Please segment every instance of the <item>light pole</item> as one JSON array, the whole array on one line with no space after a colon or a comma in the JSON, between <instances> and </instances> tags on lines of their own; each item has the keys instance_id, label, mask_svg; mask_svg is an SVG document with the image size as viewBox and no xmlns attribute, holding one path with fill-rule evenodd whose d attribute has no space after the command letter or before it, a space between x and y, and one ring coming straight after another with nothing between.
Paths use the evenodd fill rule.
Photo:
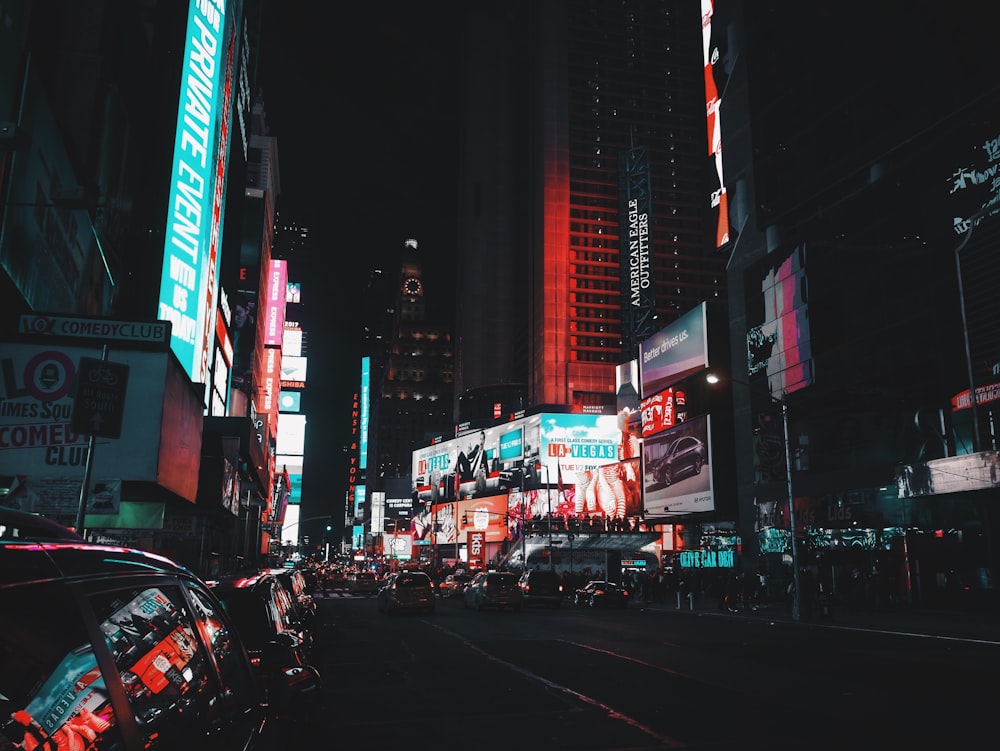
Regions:
<instances>
[{"instance_id":1,"label":"light pole","mask_svg":"<svg viewBox=\"0 0 1000 751\"><path fill-rule=\"evenodd\" d=\"M795 507L792 483L791 442L788 420L788 410L787 399L783 396L778 401L781 407L783 426L786 464L786 475L789 513L790 541L793 572L792 617L794 621L800 620L800 604L801 600L800 585L800 577L797 552Z\"/></svg>"},{"instance_id":2,"label":"light pole","mask_svg":"<svg viewBox=\"0 0 1000 751\"><path fill-rule=\"evenodd\" d=\"M553 540L552 531L552 517L551 496L550 477L548 465L545 466L546 474L546 490L548 514L548 542L550 569L554 572Z\"/></svg>"},{"instance_id":3,"label":"light pole","mask_svg":"<svg viewBox=\"0 0 1000 751\"><path fill-rule=\"evenodd\" d=\"M772 403L780 406L781 410L786 466L785 471L786 489L788 500L790 535L790 550L793 573L791 613L793 621L801 620L801 602L800 579L798 547L796 536L796 522L792 475L793 468L791 461L791 436L789 427L787 395L778 396L770 395ZM709 372L706 376L706 381L713 385L719 383L722 379L717 373ZM741 385L749 387L749 383L739 382ZM730 378L730 382L738 382Z\"/></svg>"},{"instance_id":4,"label":"light pole","mask_svg":"<svg viewBox=\"0 0 1000 751\"><path fill-rule=\"evenodd\" d=\"M970 241L974 230L990 211L996 211L995 206L991 205L981 210L967 220L968 224L962 239L956 247L954 251L965 359L966 371L970 393L970 414L972 425L972 453L979 453L981 444L979 428L976 387L971 352L965 299L964 286L960 254Z\"/></svg>"}]
</instances>

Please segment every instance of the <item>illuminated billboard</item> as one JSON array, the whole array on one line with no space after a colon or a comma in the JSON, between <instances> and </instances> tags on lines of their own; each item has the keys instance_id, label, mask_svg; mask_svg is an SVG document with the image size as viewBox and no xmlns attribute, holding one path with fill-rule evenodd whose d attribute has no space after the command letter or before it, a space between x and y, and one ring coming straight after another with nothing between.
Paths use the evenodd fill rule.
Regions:
<instances>
[{"instance_id":1,"label":"illuminated billboard","mask_svg":"<svg viewBox=\"0 0 1000 751\"><path fill-rule=\"evenodd\" d=\"M293 391L285 391L283 390L279 392L279 412L298 413L301 409L301 392Z\"/></svg>"},{"instance_id":2,"label":"illuminated billboard","mask_svg":"<svg viewBox=\"0 0 1000 751\"><path fill-rule=\"evenodd\" d=\"M641 434L643 438L650 436L672 427L678 422L682 422L686 417L686 400L684 392L680 389L668 388L643 400L640 404L641 422Z\"/></svg>"},{"instance_id":3,"label":"illuminated billboard","mask_svg":"<svg viewBox=\"0 0 1000 751\"><path fill-rule=\"evenodd\" d=\"M652 212L652 195L649 152L645 147L635 147L624 152L619 159L619 218L620 276L623 293L621 304L623 349L630 357L639 342L656 331L656 304L652 257L653 252L650 219Z\"/></svg>"},{"instance_id":4,"label":"illuminated billboard","mask_svg":"<svg viewBox=\"0 0 1000 751\"><path fill-rule=\"evenodd\" d=\"M257 382L261 384L263 395L263 401L260 411L266 413L271 416L271 423L278 412L278 396L280 391L281 351L278 347L265 347L263 354L262 362L263 368L262 379Z\"/></svg>"},{"instance_id":5,"label":"illuminated billboard","mask_svg":"<svg viewBox=\"0 0 1000 751\"><path fill-rule=\"evenodd\" d=\"M616 416L579 413L541 413L465 434L459 437L416 450L413 454L412 469L413 492L418 501L456 500L505 493L513 489L536 489L561 483L572 485L584 480L600 467L618 462L622 435Z\"/></svg>"},{"instance_id":6,"label":"illuminated billboard","mask_svg":"<svg viewBox=\"0 0 1000 751\"><path fill-rule=\"evenodd\" d=\"M360 400L358 406L360 411L359 418L359 468L364 471L367 467L368 440L369 420L370 378L370 369L371 365L369 357L362 357Z\"/></svg>"},{"instance_id":7,"label":"illuminated billboard","mask_svg":"<svg viewBox=\"0 0 1000 751\"><path fill-rule=\"evenodd\" d=\"M777 251L771 254L746 275L748 373L751 379L766 377L769 390L772 394L790 393L809 385L813 379L813 363L808 301L808 278L806 269L807 249L803 244L788 251Z\"/></svg>"},{"instance_id":8,"label":"illuminated billboard","mask_svg":"<svg viewBox=\"0 0 1000 751\"><path fill-rule=\"evenodd\" d=\"M233 67L237 37L226 21L226 4L190 0L183 57L158 306L158 318L172 322L171 347L191 381L205 383L207 379L210 348L213 340L218 292L218 265L221 243L231 110Z\"/></svg>"},{"instance_id":9,"label":"illuminated billboard","mask_svg":"<svg viewBox=\"0 0 1000 751\"><path fill-rule=\"evenodd\" d=\"M722 100L720 91L725 92L726 80L718 80L725 75L725 66L717 65L727 49L727 29L720 26L718 33L713 35L712 19L714 12L714 0L701 0L701 15L703 46L703 57L708 144L708 154L712 163L711 172L713 176L710 203L711 209L716 219L715 245L718 249L730 241L730 231L728 211L728 198L723 169L721 116L722 112Z\"/></svg>"},{"instance_id":10,"label":"illuminated billboard","mask_svg":"<svg viewBox=\"0 0 1000 751\"><path fill-rule=\"evenodd\" d=\"M703 415L682 423L643 441L643 493L646 517L664 517L716 510L712 472L711 441L711 424L709 415Z\"/></svg>"},{"instance_id":11,"label":"illuminated billboard","mask_svg":"<svg viewBox=\"0 0 1000 751\"><path fill-rule=\"evenodd\" d=\"M93 347L3 342L3 377L0 385L0 474L16 478L17 486L4 498L5 505L63 520L74 518L79 504L81 481L88 458L88 435L74 430L72 422L75 389L81 358L94 356ZM193 503L197 494L199 462L203 408L187 377L169 353L116 348L113 360L129 368L129 387L124 394L122 431L119 439L98 439L92 459L92 485L88 513L116 513L123 483L154 483Z\"/></svg>"},{"instance_id":12,"label":"illuminated billboard","mask_svg":"<svg viewBox=\"0 0 1000 751\"><path fill-rule=\"evenodd\" d=\"M469 531L475 530L484 533L484 542L498 542L504 540L508 533L507 519L508 499L506 493L480 498L434 504L428 506L416 513L411 522L412 541L418 546L428 544L444 545L465 542Z\"/></svg>"},{"instance_id":13,"label":"illuminated billboard","mask_svg":"<svg viewBox=\"0 0 1000 751\"><path fill-rule=\"evenodd\" d=\"M285 300L287 280L287 261L283 260L272 259L269 263L266 281L263 326L264 342L265 346L281 347L285 326Z\"/></svg>"},{"instance_id":14,"label":"illuminated billboard","mask_svg":"<svg viewBox=\"0 0 1000 751\"><path fill-rule=\"evenodd\" d=\"M300 455L304 454L304 444L306 424L306 416L302 414L282 414L279 418L276 442L276 450L278 454L287 454Z\"/></svg>"},{"instance_id":15,"label":"illuminated billboard","mask_svg":"<svg viewBox=\"0 0 1000 751\"><path fill-rule=\"evenodd\" d=\"M301 356L302 352L303 332L297 323L290 323L286 321L283 334L282 345L283 356Z\"/></svg>"},{"instance_id":16,"label":"illuminated billboard","mask_svg":"<svg viewBox=\"0 0 1000 751\"><path fill-rule=\"evenodd\" d=\"M306 383L307 363L307 358L302 356L289 356L282 349L281 368L281 384L283 387L304 388Z\"/></svg>"},{"instance_id":17,"label":"illuminated billboard","mask_svg":"<svg viewBox=\"0 0 1000 751\"><path fill-rule=\"evenodd\" d=\"M641 343L640 350L640 376L642 396L649 396L661 391L695 372L708 366L708 342L707 305L702 303Z\"/></svg>"}]
</instances>

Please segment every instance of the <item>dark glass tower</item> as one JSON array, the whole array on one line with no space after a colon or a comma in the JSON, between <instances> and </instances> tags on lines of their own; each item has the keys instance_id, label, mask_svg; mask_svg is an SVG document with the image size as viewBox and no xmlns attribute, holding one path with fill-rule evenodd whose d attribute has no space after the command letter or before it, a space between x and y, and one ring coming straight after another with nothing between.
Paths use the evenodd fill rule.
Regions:
<instances>
[{"instance_id":1,"label":"dark glass tower","mask_svg":"<svg viewBox=\"0 0 1000 751\"><path fill-rule=\"evenodd\" d=\"M521 384L529 406L552 404L594 408L615 406L615 366L622 361L628 295L623 297L620 200L619 163L632 148L645 148L650 160L649 240L651 249L650 290L660 328L705 300L725 299L725 260L711 241L705 174L707 147L699 7L691 2L554 1L478 5L469 11L466 31L464 105L460 202L458 313L456 332L456 398L472 403L469 394L501 384Z\"/></svg>"}]
</instances>

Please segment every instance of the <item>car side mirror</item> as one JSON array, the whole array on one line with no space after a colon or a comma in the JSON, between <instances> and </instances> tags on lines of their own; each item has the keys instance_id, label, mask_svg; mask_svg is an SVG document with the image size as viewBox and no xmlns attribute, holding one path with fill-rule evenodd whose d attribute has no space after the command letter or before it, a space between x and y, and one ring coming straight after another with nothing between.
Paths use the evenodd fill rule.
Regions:
<instances>
[{"instance_id":1,"label":"car side mirror","mask_svg":"<svg viewBox=\"0 0 1000 751\"><path fill-rule=\"evenodd\" d=\"M311 666L305 665L286 668L283 671L285 683L289 691L301 696L307 695L317 691L322 687L322 680L318 670Z\"/></svg>"}]
</instances>

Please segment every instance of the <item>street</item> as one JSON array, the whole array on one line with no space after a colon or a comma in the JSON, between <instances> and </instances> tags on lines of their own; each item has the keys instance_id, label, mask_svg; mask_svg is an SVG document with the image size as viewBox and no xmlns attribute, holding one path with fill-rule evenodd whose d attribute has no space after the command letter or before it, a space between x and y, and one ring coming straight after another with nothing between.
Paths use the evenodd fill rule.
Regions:
<instances>
[{"instance_id":1,"label":"street","mask_svg":"<svg viewBox=\"0 0 1000 751\"><path fill-rule=\"evenodd\" d=\"M438 600L436 614L387 616L377 612L374 598L336 594L320 600L317 665L324 679L323 709L308 722L292 728L296 740L414 747L605 749L676 748L750 749L930 747L960 748L993 732L994 680L1000 665L1000 646L991 644L850 630L820 629L780 621L672 612L631 603L626 610L592 610L565 603L562 608L480 612L465 609L460 598Z\"/></svg>"}]
</instances>

